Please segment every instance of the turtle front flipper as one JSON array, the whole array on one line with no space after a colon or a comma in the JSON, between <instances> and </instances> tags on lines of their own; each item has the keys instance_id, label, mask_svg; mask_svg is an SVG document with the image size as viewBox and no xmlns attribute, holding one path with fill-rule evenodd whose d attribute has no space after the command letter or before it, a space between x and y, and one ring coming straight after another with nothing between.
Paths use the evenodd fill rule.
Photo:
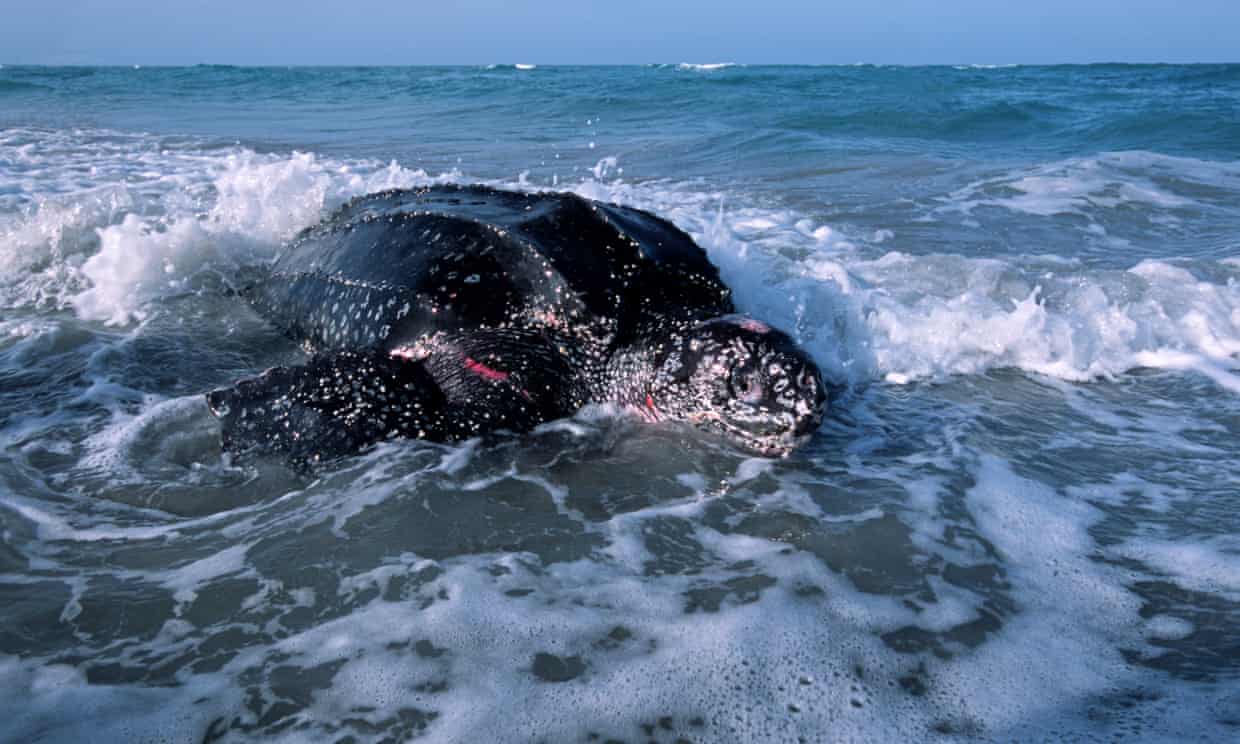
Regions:
<instances>
[{"instance_id":1,"label":"turtle front flipper","mask_svg":"<svg viewBox=\"0 0 1240 744\"><path fill-rule=\"evenodd\" d=\"M448 441L459 438L449 420L447 398L423 364L393 357L382 351L365 351L317 355L303 366L273 368L258 376L206 394L208 406L221 423L223 449L236 453L254 450L287 456L293 463L308 464L353 453L388 438L413 437L436 441Z\"/></svg>"},{"instance_id":2,"label":"turtle front flipper","mask_svg":"<svg viewBox=\"0 0 1240 744\"><path fill-rule=\"evenodd\" d=\"M550 340L536 332L490 330L441 339L415 347L317 354L303 366L277 367L206 395L209 409L221 421L223 449L236 453L256 451L287 456L294 464L309 464L355 453L370 445L391 438L416 438L439 442L458 441L500 430L521 432L569 414L584 405L586 397L571 364Z\"/></svg>"}]
</instances>

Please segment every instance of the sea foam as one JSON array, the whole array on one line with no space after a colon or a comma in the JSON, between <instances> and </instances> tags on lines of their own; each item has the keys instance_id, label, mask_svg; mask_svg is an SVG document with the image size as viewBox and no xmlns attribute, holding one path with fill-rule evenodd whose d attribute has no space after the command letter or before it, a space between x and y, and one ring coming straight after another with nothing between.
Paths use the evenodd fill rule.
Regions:
<instances>
[{"instance_id":1,"label":"sea foam","mask_svg":"<svg viewBox=\"0 0 1240 744\"><path fill-rule=\"evenodd\" d=\"M834 377L855 383L877 380L902 382L1009 367L1075 381L1114 376L1139 367L1197 371L1229 391L1240 388L1234 368L1240 345L1240 291L1233 265L1223 262L1208 270L1157 260L1138 261L1126 270L1088 269L1038 256L975 259L949 254L874 253L870 246L892 242L890 229L872 243L791 211L747 206L734 195L673 184L625 182L617 156L600 158L588 179L568 187L586 196L629 204L667 216L699 239L734 289L741 308L789 330L803 342ZM7 226L4 258L12 268L24 265L29 275L7 289L36 301L68 302L82 318L120 325L144 318L151 300L193 290L203 272L229 277L241 265L270 259L279 244L349 197L385 188L472 180L457 171L434 176L393 163L343 162L304 153L262 155L240 148L216 155L176 153L163 163L143 144L138 148L167 172L140 188L123 183L36 202ZM993 202L1038 215L1135 200L1172 208L1184 202L1140 179L1114 188L1115 173L1094 183L1088 161L1073 176L1027 175L1006 183L1024 195ZM1106 161L1115 167L1181 168L1188 179L1205 167L1199 162L1125 153ZM491 182L502 187L539 187L521 177ZM975 209L981 202L965 193L954 201L960 209ZM111 163L112 147L97 154Z\"/></svg>"}]
</instances>

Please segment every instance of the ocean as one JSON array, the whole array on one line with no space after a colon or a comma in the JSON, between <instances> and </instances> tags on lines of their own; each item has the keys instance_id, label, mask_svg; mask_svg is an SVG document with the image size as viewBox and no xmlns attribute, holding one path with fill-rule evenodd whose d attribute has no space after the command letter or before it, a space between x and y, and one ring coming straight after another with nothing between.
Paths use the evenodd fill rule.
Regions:
<instances>
[{"instance_id":1,"label":"ocean","mask_svg":"<svg viewBox=\"0 0 1240 744\"><path fill-rule=\"evenodd\" d=\"M6 742L436 742L1219 741L1240 739L1240 65L821 67L671 64L627 67L274 68L0 67L0 741ZM649 210L676 222L704 247L746 312L790 332L845 391L809 443L785 459L755 458L691 428L648 424L601 406L529 433L449 446L399 440L306 473L273 459L224 457L201 393L303 355L233 295L241 267L272 260L283 242L356 194L436 183L484 183L508 189L561 190Z\"/></svg>"}]
</instances>

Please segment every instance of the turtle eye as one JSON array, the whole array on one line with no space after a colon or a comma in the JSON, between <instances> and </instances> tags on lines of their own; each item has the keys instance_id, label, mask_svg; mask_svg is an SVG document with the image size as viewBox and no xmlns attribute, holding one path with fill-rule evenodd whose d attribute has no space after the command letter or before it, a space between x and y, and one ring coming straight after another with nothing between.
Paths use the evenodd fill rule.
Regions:
<instances>
[{"instance_id":1,"label":"turtle eye","mask_svg":"<svg viewBox=\"0 0 1240 744\"><path fill-rule=\"evenodd\" d=\"M757 370L737 365L732 371L729 383L731 393L733 397L748 403L754 403L760 401L764 396L764 392L761 377Z\"/></svg>"}]
</instances>

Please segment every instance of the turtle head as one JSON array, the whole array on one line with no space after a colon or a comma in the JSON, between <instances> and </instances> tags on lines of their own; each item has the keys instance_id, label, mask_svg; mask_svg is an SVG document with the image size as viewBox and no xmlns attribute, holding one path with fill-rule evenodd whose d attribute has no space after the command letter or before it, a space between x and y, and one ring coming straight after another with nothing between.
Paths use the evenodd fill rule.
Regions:
<instances>
[{"instance_id":1,"label":"turtle head","mask_svg":"<svg viewBox=\"0 0 1240 744\"><path fill-rule=\"evenodd\" d=\"M701 322L674 335L665 346L666 353L657 364L648 401L661 417L683 420L722 434L745 448L767 456L784 456L820 426L829 397L818 366L788 335L761 322L744 316L730 315Z\"/></svg>"}]
</instances>

